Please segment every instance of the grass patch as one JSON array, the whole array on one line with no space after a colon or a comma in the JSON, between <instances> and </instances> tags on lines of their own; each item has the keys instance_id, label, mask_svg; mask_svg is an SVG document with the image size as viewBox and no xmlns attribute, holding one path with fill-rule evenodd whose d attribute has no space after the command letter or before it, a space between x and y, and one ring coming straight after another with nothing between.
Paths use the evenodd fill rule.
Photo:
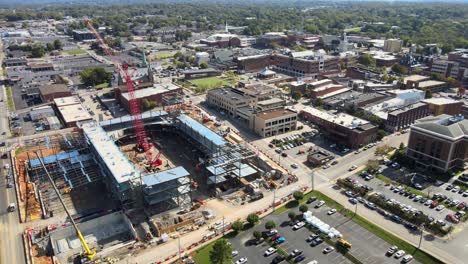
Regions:
<instances>
[{"instance_id":1,"label":"grass patch","mask_svg":"<svg viewBox=\"0 0 468 264\"><path fill-rule=\"evenodd\" d=\"M217 241L215 240L197 250L194 256L193 257L193 261L194 259L195 263L211 263L210 258L209 256L214 244Z\"/></svg>"},{"instance_id":2,"label":"grass patch","mask_svg":"<svg viewBox=\"0 0 468 264\"><path fill-rule=\"evenodd\" d=\"M85 50L81 49L76 49L72 50L68 50L62 51L65 53L69 55L74 55L85 54L86 52Z\"/></svg>"},{"instance_id":3,"label":"grass patch","mask_svg":"<svg viewBox=\"0 0 468 264\"><path fill-rule=\"evenodd\" d=\"M344 31L347 33L357 33L361 32L361 27L355 27L353 28L345 29Z\"/></svg>"},{"instance_id":4,"label":"grass patch","mask_svg":"<svg viewBox=\"0 0 468 264\"><path fill-rule=\"evenodd\" d=\"M15 155L17 155L23 152L24 152L25 149L23 147L19 147L15 149Z\"/></svg>"},{"instance_id":5,"label":"grass patch","mask_svg":"<svg viewBox=\"0 0 468 264\"><path fill-rule=\"evenodd\" d=\"M14 101L13 100L12 91L10 86L6 86L5 89L6 89L7 99L7 104L9 111L15 111Z\"/></svg>"},{"instance_id":6,"label":"grass patch","mask_svg":"<svg viewBox=\"0 0 468 264\"><path fill-rule=\"evenodd\" d=\"M200 88L203 87L205 87L209 89L216 88L225 85L229 85L230 83L224 80L217 77L207 77L209 78L205 78L190 80L189 82L196 86Z\"/></svg>"},{"instance_id":7,"label":"grass patch","mask_svg":"<svg viewBox=\"0 0 468 264\"><path fill-rule=\"evenodd\" d=\"M170 58L172 58L173 57L175 53L174 52L164 51L165 52L160 52L154 55L153 58L159 60Z\"/></svg>"},{"instance_id":8,"label":"grass patch","mask_svg":"<svg viewBox=\"0 0 468 264\"><path fill-rule=\"evenodd\" d=\"M105 82L106 83L102 83L100 84L95 86L95 89L101 89L109 87L109 83Z\"/></svg>"}]
</instances>

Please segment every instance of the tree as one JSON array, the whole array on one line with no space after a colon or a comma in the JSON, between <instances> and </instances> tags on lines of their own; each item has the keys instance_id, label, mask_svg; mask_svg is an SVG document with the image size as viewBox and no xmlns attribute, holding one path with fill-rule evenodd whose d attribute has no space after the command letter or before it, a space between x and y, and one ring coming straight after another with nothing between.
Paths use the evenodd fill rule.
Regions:
<instances>
[{"instance_id":1,"label":"tree","mask_svg":"<svg viewBox=\"0 0 468 264\"><path fill-rule=\"evenodd\" d=\"M302 96L302 94L298 91L294 91L291 95L291 96L296 102L299 101Z\"/></svg>"},{"instance_id":2,"label":"tree","mask_svg":"<svg viewBox=\"0 0 468 264\"><path fill-rule=\"evenodd\" d=\"M60 39L55 39L53 43L55 51L56 50L61 50L63 46L63 45Z\"/></svg>"},{"instance_id":3,"label":"tree","mask_svg":"<svg viewBox=\"0 0 468 264\"><path fill-rule=\"evenodd\" d=\"M299 209L302 213L304 213L308 211L308 206L304 204L300 206Z\"/></svg>"},{"instance_id":4,"label":"tree","mask_svg":"<svg viewBox=\"0 0 468 264\"><path fill-rule=\"evenodd\" d=\"M265 228L269 230L270 230L276 227L276 225L274 221L270 220L265 223Z\"/></svg>"},{"instance_id":5,"label":"tree","mask_svg":"<svg viewBox=\"0 0 468 264\"><path fill-rule=\"evenodd\" d=\"M205 62L202 63L198 66L202 69L207 69L208 68L208 64Z\"/></svg>"},{"instance_id":6,"label":"tree","mask_svg":"<svg viewBox=\"0 0 468 264\"><path fill-rule=\"evenodd\" d=\"M253 233L254 238L257 240L259 240L262 236L262 235L261 231L257 230L254 230Z\"/></svg>"},{"instance_id":7,"label":"tree","mask_svg":"<svg viewBox=\"0 0 468 264\"><path fill-rule=\"evenodd\" d=\"M294 211L290 211L288 214L288 216L292 222L296 217L296 213Z\"/></svg>"},{"instance_id":8,"label":"tree","mask_svg":"<svg viewBox=\"0 0 468 264\"><path fill-rule=\"evenodd\" d=\"M425 91L425 99L433 98L432 97L432 91L428 89L426 90Z\"/></svg>"},{"instance_id":9,"label":"tree","mask_svg":"<svg viewBox=\"0 0 468 264\"><path fill-rule=\"evenodd\" d=\"M232 263L232 247L228 242L226 239L222 238L215 242L209 256L211 264L228 264Z\"/></svg>"},{"instance_id":10,"label":"tree","mask_svg":"<svg viewBox=\"0 0 468 264\"><path fill-rule=\"evenodd\" d=\"M408 69L405 67L399 64L393 64L391 68L393 72L400 74L408 74Z\"/></svg>"},{"instance_id":11,"label":"tree","mask_svg":"<svg viewBox=\"0 0 468 264\"><path fill-rule=\"evenodd\" d=\"M368 54L365 54L360 57L359 57L358 61L359 63L364 65L368 67L371 66L375 66L376 62L372 55Z\"/></svg>"},{"instance_id":12,"label":"tree","mask_svg":"<svg viewBox=\"0 0 468 264\"><path fill-rule=\"evenodd\" d=\"M241 220L237 220L233 222L231 226L234 231L237 232L241 231L242 230L244 225L242 221Z\"/></svg>"},{"instance_id":13,"label":"tree","mask_svg":"<svg viewBox=\"0 0 468 264\"><path fill-rule=\"evenodd\" d=\"M380 129L377 131L377 139L380 140L384 137L385 137L386 134L384 130Z\"/></svg>"},{"instance_id":14,"label":"tree","mask_svg":"<svg viewBox=\"0 0 468 264\"><path fill-rule=\"evenodd\" d=\"M54 50L55 48L53 44L51 43L47 43L46 46L47 51L49 51L49 52Z\"/></svg>"},{"instance_id":15,"label":"tree","mask_svg":"<svg viewBox=\"0 0 468 264\"><path fill-rule=\"evenodd\" d=\"M404 150L405 149L405 145L402 141L399 146L399 150Z\"/></svg>"},{"instance_id":16,"label":"tree","mask_svg":"<svg viewBox=\"0 0 468 264\"><path fill-rule=\"evenodd\" d=\"M380 167L379 162L376 160L369 160L366 164L367 171L372 172L373 172L377 171Z\"/></svg>"},{"instance_id":17,"label":"tree","mask_svg":"<svg viewBox=\"0 0 468 264\"><path fill-rule=\"evenodd\" d=\"M247 218L247 222L251 225L253 226L254 225L259 221L259 216L257 214L253 213L252 213L248 215Z\"/></svg>"},{"instance_id":18,"label":"tree","mask_svg":"<svg viewBox=\"0 0 468 264\"><path fill-rule=\"evenodd\" d=\"M103 67L91 67L93 68L88 68L80 72L80 78L81 80L85 85L92 86L100 84L107 82L111 82L110 81L112 77L112 72L110 72L106 71Z\"/></svg>"},{"instance_id":19,"label":"tree","mask_svg":"<svg viewBox=\"0 0 468 264\"><path fill-rule=\"evenodd\" d=\"M387 145L385 145L377 147L375 151L375 155L380 156L382 156L386 154L391 151L392 148L391 147Z\"/></svg>"},{"instance_id":20,"label":"tree","mask_svg":"<svg viewBox=\"0 0 468 264\"><path fill-rule=\"evenodd\" d=\"M296 190L293 194L294 199L298 202L300 202L300 200L302 200L304 196L303 192L297 191Z\"/></svg>"},{"instance_id":21,"label":"tree","mask_svg":"<svg viewBox=\"0 0 468 264\"><path fill-rule=\"evenodd\" d=\"M46 52L44 46L42 44L38 44L38 43L32 46L31 52L31 56L34 58L39 58L45 55Z\"/></svg>"}]
</instances>

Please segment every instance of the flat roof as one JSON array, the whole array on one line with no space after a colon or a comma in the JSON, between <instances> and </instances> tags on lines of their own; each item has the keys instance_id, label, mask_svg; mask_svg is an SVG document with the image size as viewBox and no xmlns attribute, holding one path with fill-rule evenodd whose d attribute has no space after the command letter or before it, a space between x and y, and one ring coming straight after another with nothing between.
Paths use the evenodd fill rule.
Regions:
<instances>
[{"instance_id":1,"label":"flat roof","mask_svg":"<svg viewBox=\"0 0 468 264\"><path fill-rule=\"evenodd\" d=\"M284 101L283 99L277 98L270 98L272 99L262 100L264 101L260 101L256 104L264 106L267 105L279 103L283 103Z\"/></svg>"},{"instance_id":2,"label":"flat roof","mask_svg":"<svg viewBox=\"0 0 468 264\"><path fill-rule=\"evenodd\" d=\"M438 98L431 98L422 100L422 102L429 103L427 104L442 105L458 103L462 103L463 102L456 100L448 98L440 97Z\"/></svg>"},{"instance_id":3,"label":"flat roof","mask_svg":"<svg viewBox=\"0 0 468 264\"><path fill-rule=\"evenodd\" d=\"M160 172L142 177L142 181L144 185L149 186L157 185L166 182L177 179L182 177L186 177L190 175L190 173L181 166L174 168Z\"/></svg>"},{"instance_id":4,"label":"flat roof","mask_svg":"<svg viewBox=\"0 0 468 264\"><path fill-rule=\"evenodd\" d=\"M182 89L180 87L174 84L170 83L165 83L167 84L156 84L153 86L146 88L135 90L134 94L136 99L149 97L150 96L174 91L178 89ZM122 95L123 99L124 97L128 102L129 98L128 92L124 92L123 91Z\"/></svg>"},{"instance_id":5,"label":"flat roof","mask_svg":"<svg viewBox=\"0 0 468 264\"><path fill-rule=\"evenodd\" d=\"M416 75L412 75L405 77L403 80L404 84L407 84L407 81L419 82L420 81L428 80L429 78L428 76Z\"/></svg>"},{"instance_id":6,"label":"flat roof","mask_svg":"<svg viewBox=\"0 0 468 264\"><path fill-rule=\"evenodd\" d=\"M44 85L40 87L39 88L41 94L44 95L52 94L62 92L71 92L67 85L63 84L51 84L49 85Z\"/></svg>"},{"instance_id":7,"label":"flat roof","mask_svg":"<svg viewBox=\"0 0 468 264\"><path fill-rule=\"evenodd\" d=\"M318 97L319 98L324 99L335 96L339 94L341 94L349 91L353 89L350 88L344 88L337 90L333 92L329 93L326 94Z\"/></svg>"},{"instance_id":8,"label":"flat roof","mask_svg":"<svg viewBox=\"0 0 468 264\"><path fill-rule=\"evenodd\" d=\"M267 111L261 112L256 114L257 118L262 118L260 119L266 120L279 117L291 115L297 115L297 113L291 110L284 108L286 109L281 109L277 110Z\"/></svg>"},{"instance_id":9,"label":"flat roof","mask_svg":"<svg viewBox=\"0 0 468 264\"><path fill-rule=\"evenodd\" d=\"M369 121L358 118L345 113L332 114L324 111L322 111L312 107L307 106L301 111L307 113L320 118L320 119L329 121L343 127L347 127L348 128L353 129L366 124L369 124Z\"/></svg>"},{"instance_id":10,"label":"flat roof","mask_svg":"<svg viewBox=\"0 0 468 264\"><path fill-rule=\"evenodd\" d=\"M446 83L441 81L429 80L425 81L423 81L419 83L418 87L420 88L436 86L441 85L445 85Z\"/></svg>"},{"instance_id":11,"label":"flat roof","mask_svg":"<svg viewBox=\"0 0 468 264\"><path fill-rule=\"evenodd\" d=\"M113 139L109 136L107 132L95 122L88 122L81 125L81 127L84 133L91 142L99 156L103 161L106 166L117 183L123 183L140 176L141 172L135 168L133 164L115 143Z\"/></svg>"},{"instance_id":12,"label":"flat roof","mask_svg":"<svg viewBox=\"0 0 468 264\"><path fill-rule=\"evenodd\" d=\"M81 103L80 99L76 96L67 96L69 97L55 98L54 101L55 105L58 107L64 106L77 104L81 104Z\"/></svg>"},{"instance_id":13,"label":"flat roof","mask_svg":"<svg viewBox=\"0 0 468 264\"><path fill-rule=\"evenodd\" d=\"M176 118L180 121L185 125L192 128L194 130L217 146L221 146L226 144L227 142L226 140L205 126L201 124L187 115L184 114L179 116Z\"/></svg>"},{"instance_id":14,"label":"flat roof","mask_svg":"<svg viewBox=\"0 0 468 264\"><path fill-rule=\"evenodd\" d=\"M74 105L69 105L58 107L58 109L62 116L65 122L65 123L69 123L88 120L92 120L92 118L88 111L80 104L72 104Z\"/></svg>"}]
</instances>

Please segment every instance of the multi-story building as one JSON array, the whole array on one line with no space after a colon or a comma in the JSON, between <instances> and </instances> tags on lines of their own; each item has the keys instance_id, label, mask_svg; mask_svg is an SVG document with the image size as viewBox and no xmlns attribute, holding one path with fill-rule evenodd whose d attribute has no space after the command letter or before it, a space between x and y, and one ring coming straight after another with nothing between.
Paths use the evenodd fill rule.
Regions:
<instances>
[{"instance_id":1,"label":"multi-story building","mask_svg":"<svg viewBox=\"0 0 468 264\"><path fill-rule=\"evenodd\" d=\"M306 119L319 126L326 137L335 142L352 148L357 148L376 140L378 128L368 121L343 113L333 114L310 107L305 107L300 113L301 116Z\"/></svg>"},{"instance_id":2,"label":"multi-story building","mask_svg":"<svg viewBox=\"0 0 468 264\"><path fill-rule=\"evenodd\" d=\"M422 100L422 102L427 104L429 108L430 113L435 116L441 115L443 114L452 115L456 115L460 114L462 110L463 102L457 100L446 98L432 98L428 99Z\"/></svg>"},{"instance_id":3,"label":"multi-story building","mask_svg":"<svg viewBox=\"0 0 468 264\"><path fill-rule=\"evenodd\" d=\"M235 89L227 88L219 88L217 89L212 89L207 92L206 98L206 102L210 105L215 107L220 110L224 111L226 115L230 117L234 117L234 118L238 116L237 111L240 108L247 107L251 105L255 102L255 98L244 94Z\"/></svg>"},{"instance_id":4,"label":"multi-story building","mask_svg":"<svg viewBox=\"0 0 468 264\"><path fill-rule=\"evenodd\" d=\"M400 130L408 127L413 124L417 120L421 118L425 117L429 115L428 105L423 103L412 104L389 112L387 114L385 125L385 129L392 132Z\"/></svg>"},{"instance_id":5,"label":"multi-story building","mask_svg":"<svg viewBox=\"0 0 468 264\"><path fill-rule=\"evenodd\" d=\"M402 40L398 39L388 39L384 41L384 45L383 50L387 52L396 53L400 52L402 47Z\"/></svg>"},{"instance_id":6,"label":"multi-story building","mask_svg":"<svg viewBox=\"0 0 468 264\"><path fill-rule=\"evenodd\" d=\"M95 37L93 33L89 30L73 30L72 32L73 38L74 40L79 41L90 40L95 39Z\"/></svg>"},{"instance_id":7,"label":"multi-story building","mask_svg":"<svg viewBox=\"0 0 468 264\"><path fill-rule=\"evenodd\" d=\"M304 76L316 78L322 73L333 73L339 71L339 58L337 57L320 54L313 51L304 51L302 52L295 52L288 54L276 54L258 55L236 58L237 66L239 72L254 72L259 71L267 67L271 67L274 71L294 76Z\"/></svg>"},{"instance_id":8,"label":"multi-story building","mask_svg":"<svg viewBox=\"0 0 468 264\"><path fill-rule=\"evenodd\" d=\"M454 61L444 60L435 60L432 62L431 71L433 73L437 73L441 74L445 77L449 77L458 78L459 70L459 63Z\"/></svg>"},{"instance_id":9,"label":"multi-story building","mask_svg":"<svg viewBox=\"0 0 468 264\"><path fill-rule=\"evenodd\" d=\"M237 35L228 33L219 33L221 34L216 34L212 35L205 39L201 39L200 42L201 44L205 44L209 46L210 47L221 47L219 48L228 47L238 47L241 45L241 41L239 37Z\"/></svg>"},{"instance_id":10,"label":"multi-story building","mask_svg":"<svg viewBox=\"0 0 468 264\"><path fill-rule=\"evenodd\" d=\"M276 135L288 132L296 129L297 121L297 113L293 111L286 109L277 109L268 111L260 112L254 115L253 116L253 130L259 135L263 137L267 137Z\"/></svg>"},{"instance_id":11,"label":"multi-story building","mask_svg":"<svg viewBox=\"0 0 468 264\"><path fill-rule=\"evenodd\" d=\"M328 79L324 79L322 80L310 83L307 87L310 91L310 96L312 99L316 99L321 98L325 96L330 95L342 93L348 91L349 89L339 84L334 84L332 80Z\"/></svg>"},{"instance_id":12,"label":"multi-story building","mask_svg":"<svg viewBox=\"0 0 468 264\"><path fill-rule=\"evenodd\" d=\"M455 168L459 168L463 169L468 159L468 121L461 116L440 115L435 117L427 117L420 120L411 127L406 155L414 161L417 167L429 169L430 168L444 172Z\"/></svg>"}]
</instances>

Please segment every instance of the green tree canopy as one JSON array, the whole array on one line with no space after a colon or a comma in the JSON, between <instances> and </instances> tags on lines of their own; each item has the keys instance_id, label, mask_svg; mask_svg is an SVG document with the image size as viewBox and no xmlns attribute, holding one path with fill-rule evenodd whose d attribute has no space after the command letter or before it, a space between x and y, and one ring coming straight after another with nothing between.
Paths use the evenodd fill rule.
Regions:
<instances>
[{"instance_id":1,"label":"green tree canopy","mask_svg":"<svg viewBox=\"0 0 468 264\"><path fill-rule=\"evenodd\" d=\"M294 199L299 202L302 198L303 200L304 194L304 193L299 191L295 191L293 194Z\"/></svg>"},{"instance_id":2,"label":"green tree canopy","mask_svg":"<svg viewBox=\"0 0 468 264\"><path fill-rule=\"evenodd\" d=\"M257 214L253 213L252 213L248 215L247 218L247 222L253 226L254 225L259 221L259 216Z\"/></svg>"},{"instance_id":3,"label":"green tree canopy","mask_svg":"<svg viewBox=\"0 0 468 264\"><path fill-rule=\"evenodd\" d=\"M53 43L55 51L56 50L61 50L63 46L63 45L60 39L55 39Z\"/></svg>"},{"instance_id":4,"label":"green tree canopy","mask_svg":"<svg viewBox=\"0 0 468 264\"><path fill-rule=\"evenodd\" d=\"M238 232L242 230L244 225L242 221L241 220L238 220L234 221L231 225L232 229L236 232Z\"/></svg>"},{"instance_id":5,"label":"green tree canopy","mask_svg":"<svg viewBox=\"0 0 468 264\"><path fill-rule=\"evenodd\" d=\"M302 94L298 91L294 91L291 95L291 97L294 99L292 100L299 101L302 96Z\"/></svg>"},{"instance_id":6,"label":"green tree canopy","mask_svg":"<svg viewBox=\"0 0 468 264\"><path fill-rule=\"evenodd\" d=\"M45 55L46 52L44 46L41 44L37 43L33 45L31 51L31 56L34 58L39 58Z\"/></svg>"},{"instance_id":7,"label":"green tree canopy","mask_svg":"<svg viewBox=\"0 0 468 264\"><path fill-rule=\"evenodd\" d=\"M294 211L290 211L288 214L288 216L292 222L296 217L296 213Z\"/></svg>"},{"instance_id":8,"label":"green tree canopy","mask_svg":"<svg viewBox=\"0 0 468 264\"><path fill-rule=\"evenodd\" d=\"M265 228L268 229L272 229L276 227L276 225L274 221L270 220L265 223Z\"/></svg>"},{"instance_id":9,"label":"green tree canopy","mask_svg":"<svg viewBox=\"0 0 468 264\"><path fill-rule=\"evenodd\" d=\"M367 66L368 67L377 65L375 60L372 56L371 54L363 54L360 58L359 56L358 62L363 65Z\"/></svg>"},{"instance_id":10,"label":"green tree canopy","mask_svg":"<svg viewBox=\"0 0 468 264\"><path fill-rule=\"evenodd\" d=\"M257 230L254 230L253 233L254 238L258 240L262 237L262 235L261 231Z\"/></svg>"},{"instance_id":11,"label":"green tree canopy","mask_svg":"<svg viewBox=\"0 0 468 264\"><path fill-rule=\"evenodd\" d=\"M210 252L210 256L209 256L211 264L231 264L232 262L232 247L228 242L226 239L222 238L215 242L211 251Z\"/></svg>"},{"instance_id":12,"label":"green tree canopy","mask_svg":"<svg viewBox=\"0 0 468 264\"><path fill-rule=\"evenodd\" d=\"M83 83L88 86L92 86L100 84L107 82L110 82L112 77L112 72L107 72L104 68L100 67L91 67L93 68L88 68L80 72L80 78Z\"/></svg>"},{"instance_id":13,"label":"green tree canopy","mask_svg":"<svg viewBox=\"0 0 468 264\"><path fill-rule=\"evenodd\" d=\"M300 206L299 209L302 213L304 213L308 211L308 206L304 204Z\"/></svg>"}]
</instances>

